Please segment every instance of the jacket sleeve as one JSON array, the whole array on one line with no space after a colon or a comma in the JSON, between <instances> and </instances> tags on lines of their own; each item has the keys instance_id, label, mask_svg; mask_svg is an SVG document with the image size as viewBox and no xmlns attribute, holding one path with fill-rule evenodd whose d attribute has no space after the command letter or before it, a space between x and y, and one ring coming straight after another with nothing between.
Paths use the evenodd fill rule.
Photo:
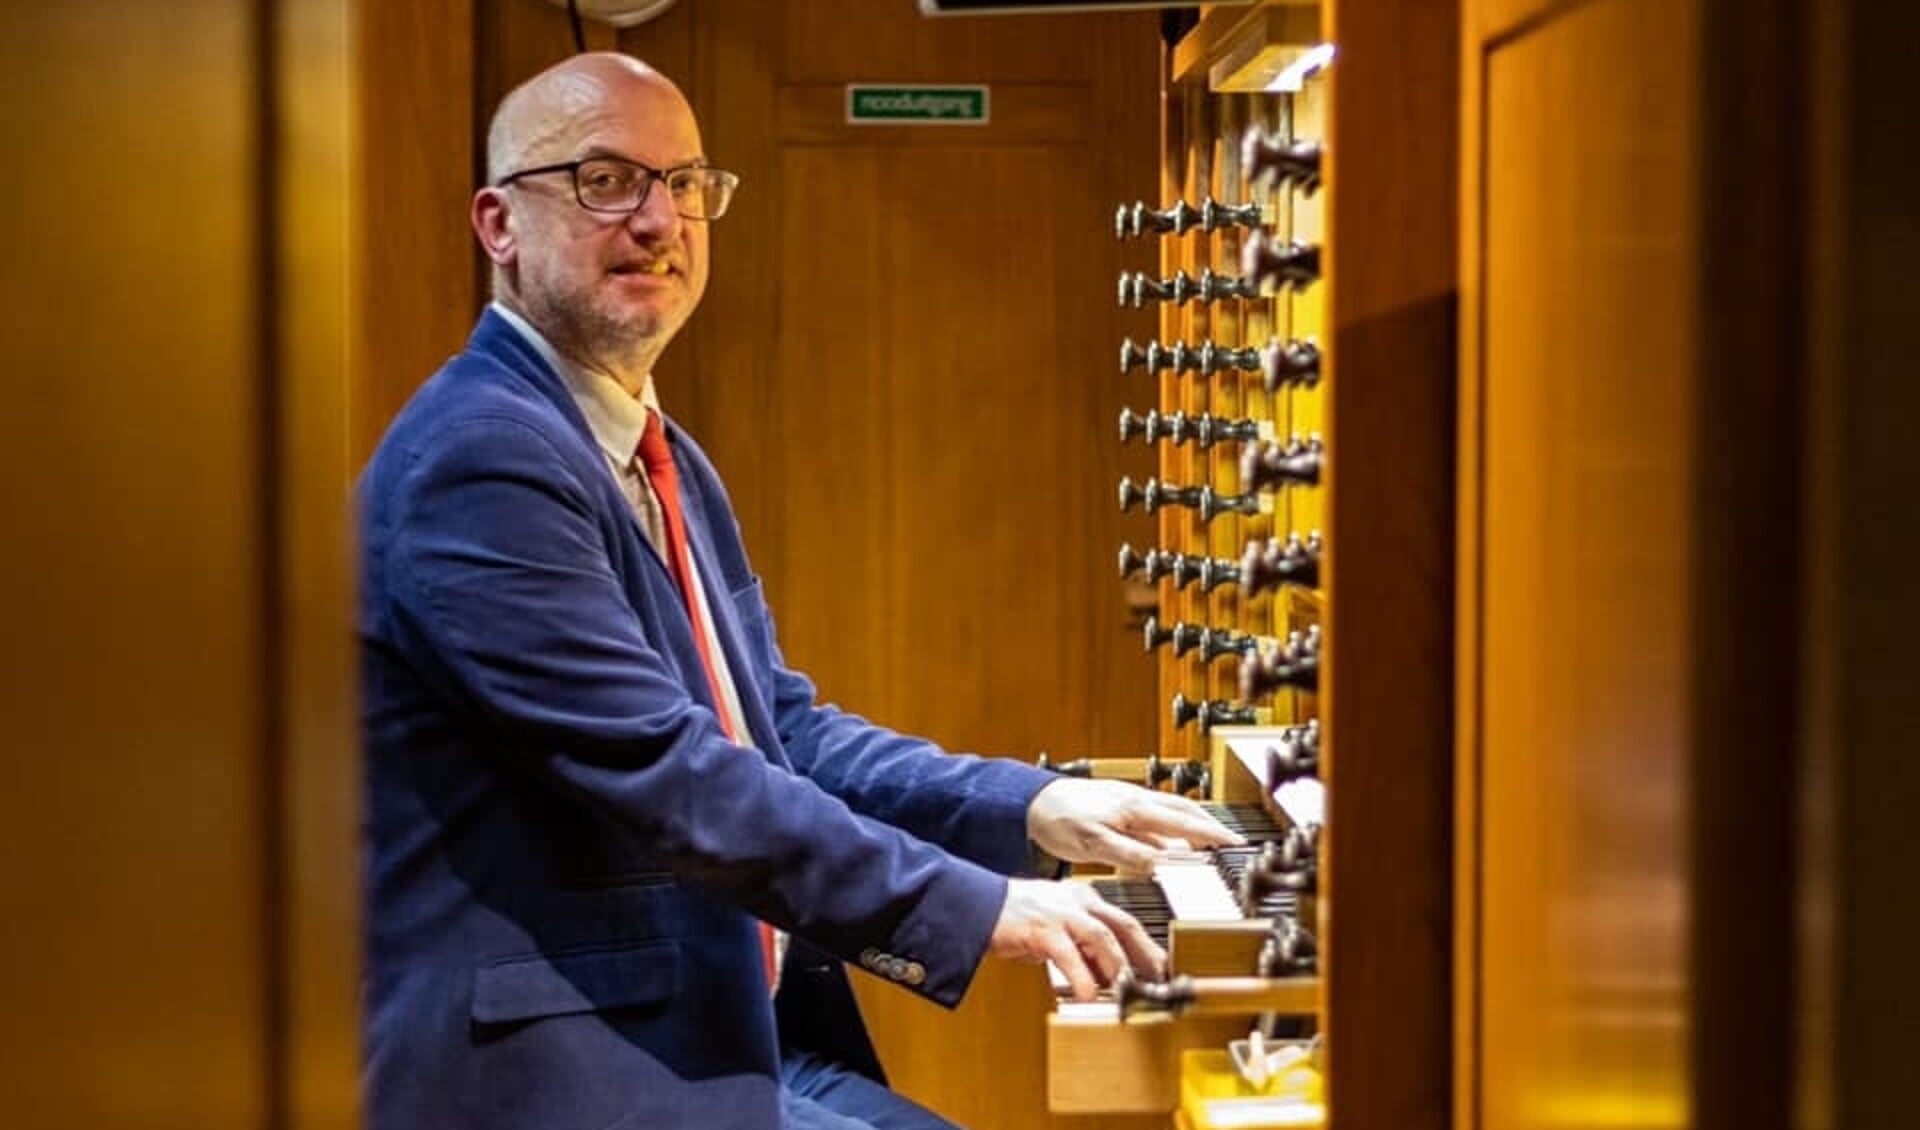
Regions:
<instances>
[{"instance_id":1,"label":"jacket sleeve","mask_svg":"<svg viewBox=\"0 0 1920 1130\"><path fill-rule=\"evenodd\" d=\"M691 475L683 480L715 540L719 566L726 572L749 650L756 658L751 674L760 681L780 743L797 770L853 808L1005 875L1059 875L1060 864L1042 857L1027 839L1026 812L1035 794L1057 776L1013 760L948 753L931 742L895 732L817 700L817 687L805 676L787 666L778 644L773 618L750 567L727 493L698 445L676 430L676 440L688 454Z\"/></svg>"},{"instance_id":2,"label":"jacket sleeve","mask_svg":"<svg viewBox=\"0 0 1920 1130\"><path fill-rule=\"evenodd\" d=\"M971 978L1005 897L1005 879L849 807L820 785L887 770L886 758L910 767L897 738L848 741L848 721L795 710L796 738L821 753L852 750L848 770L814 783L727 741L711 712L693 701L649 638L616 573L583 471L531 423L502 414L452 423L428 439L381 498L366 500L384 552L370 563L389 597L393 636L412 664L534 772L628 824L679 875L849 961L875 948L925 968L916 991L945 1004L957 1002ZM880 785L849 789L864 804Z\"/></svg>"},{"instance_id":3,"label":"jacket sleeve","mask_svg":"<svg viewBox=\"0 0 1920 1130\"><path fill-rule=\"evenodd\" d=\"M946 752L928 741L899 734L828 704L818 704L815 686L803 675L786 667L775 642L770 644L774 657L775 714L782 741L797 769L850 806L1005 875L1034 874L1037 858L1026 834L1026 812L1035 794L1055 776L1012 760Z\"/></svg>"}]
</instances>

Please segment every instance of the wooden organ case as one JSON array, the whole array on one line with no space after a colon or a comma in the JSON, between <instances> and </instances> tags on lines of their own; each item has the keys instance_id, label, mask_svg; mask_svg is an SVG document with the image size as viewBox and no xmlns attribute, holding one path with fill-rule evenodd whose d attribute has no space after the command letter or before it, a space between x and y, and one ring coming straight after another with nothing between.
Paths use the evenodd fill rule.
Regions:
<instances>
[{"instance_id":1,"label":"wooden organ case","mask_svg":"<svg viewBox=\"0 0 1920 1130\"><path fill-rule=\"evenodd\" d=\"M1087 767L1189 792L1249 820L1272 819L1264 859L1221 868L1229 906L1222 916L1172 907L1169 982L1121 986L1115 1001L1084 1009L1064 1003L1049 1019L1049 1101L1056 1114L1164 1114L1181 1127L1299 1125L1225 1067L1229 1040L1246 1037L1258 1018L1316 1040L1321 1123L1341 1129L1448 1125L1451 1064L1454 357L1458 8L1419 0L1267 1L1165 19L1161 179L1156 198L1120 204L1115 232L1140 252L1117 286L1120 303L1157 312L1157 338L1119 345L1120 440L1156 449L1154 476L1118 484L1119 506L1140 515L1139 536L1118 554L1125 583L1154 590L1143 641L1158 670L1163 720L1155 759ZM1306 804L1279 802L1311 780Z\"/></svg>"}]
</instances>

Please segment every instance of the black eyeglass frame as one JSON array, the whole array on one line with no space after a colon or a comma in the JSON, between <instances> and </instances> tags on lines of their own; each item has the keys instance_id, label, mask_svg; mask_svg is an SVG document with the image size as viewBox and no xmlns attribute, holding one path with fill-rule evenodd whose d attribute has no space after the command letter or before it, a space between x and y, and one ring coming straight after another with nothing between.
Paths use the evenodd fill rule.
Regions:
<instances>
[{"instance_id":1,"label":"black eyeglass frame","mask_svg":"<svg viewBox=\"0 0 1920 1130\"><path fill-rule=\"evenodd\" d=\"M732 194L737 190L740 178L732 172L697 163L680 165L665 169L656 169L643 163L625 158L602 154L564 162L518 170L496 180L492 187L503 188L524 177L562 172L568 173L576 201L583 209L603 215L630 215L643 207L655 182L666 184L674 174L690 171L699 171L724 178L727 188L727 202L718 213L710 216L690 215L676 207L675 212L686 219L707 222L723 217L730 207ZM609 162L635 168L646 174L638 199L631 208L605 208L587 204L580 184L579 171L585 164Z\"/></svg>"}]
</instances>

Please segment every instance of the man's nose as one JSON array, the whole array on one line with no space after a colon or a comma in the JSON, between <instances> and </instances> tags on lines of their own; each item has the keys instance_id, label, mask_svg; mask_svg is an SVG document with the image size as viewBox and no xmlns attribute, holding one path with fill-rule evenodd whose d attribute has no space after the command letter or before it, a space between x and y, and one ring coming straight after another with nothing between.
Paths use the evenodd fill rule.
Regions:
<instances>
[{"instance_id":1,"label":"man's nose","mask_svg":"<svg viewBox=\"0 0 1920 1130\"><path fill-rule=\"evenodd\" d=\"M673 233L683 221L674 206L672 194L664 182L656 181L650 185L641 204L628 217L628 229L637 235L643 233L659 236Z\"/></svg>"}]
</instances>

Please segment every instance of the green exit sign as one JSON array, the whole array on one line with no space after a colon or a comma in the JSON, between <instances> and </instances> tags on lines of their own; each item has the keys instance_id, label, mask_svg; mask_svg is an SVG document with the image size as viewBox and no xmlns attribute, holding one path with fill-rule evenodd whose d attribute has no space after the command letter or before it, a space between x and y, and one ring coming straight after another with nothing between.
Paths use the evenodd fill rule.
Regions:
<instances>
[{"instance_id":1,"label":"green exit sign","mask_svg":"<svg viewBox=\"0 0 1920 1130\"><path fill-rule=\"evenodd\" d=\"M955 86L848 84L847 89L847 122L865 124L986 124L989 119L989 87L982 85Z\"/></svg>"}]
</instances>

